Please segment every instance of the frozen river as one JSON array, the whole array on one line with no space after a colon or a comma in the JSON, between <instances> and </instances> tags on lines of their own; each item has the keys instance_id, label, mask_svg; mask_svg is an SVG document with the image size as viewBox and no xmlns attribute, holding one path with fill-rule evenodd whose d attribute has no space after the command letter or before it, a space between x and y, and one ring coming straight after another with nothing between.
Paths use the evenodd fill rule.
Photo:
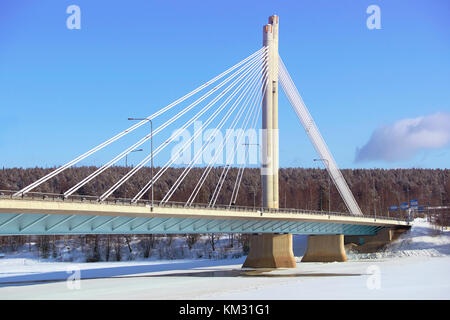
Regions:
<instances>
[{"instance_id":1,"label":"frozen river","mask_svg":"<svg viewBox=\"0 0 450 320\"><path fill-rule=\"evenodd\" d=\"M366 256L349 255L349 261L342 263L300 263L299 257L296 269L261 270L255 271L240 269L245 258L225 260L187 260L80 263L40 262L36 260L7 257L0 259L0 299L198 299L240 300L245 299L389 299L450 299L450 237L448 232L437 235L424 223L418 222L411 231L392 243L384 252Z\"/></svg>"},{"instance_id":2,"label":"frozen river","mask_svg":"<svg viewBox=\"0 0 450 320\"><path fill-rule=\"evenodd\" d=\"M338 263L298 263L296 269L290 269L259 272L244 271L240 269L241 260L167 262L153 263L128 263L68 264L60 265L48 264L27 266L36 271L17 271L8 275L3 273L0 284L0 299L251 299L450 299L450 257L408 257ZM77 280L78 269L82 280ZM28 267L21 265L22 270Z\"/></svg>"}]
</instances>

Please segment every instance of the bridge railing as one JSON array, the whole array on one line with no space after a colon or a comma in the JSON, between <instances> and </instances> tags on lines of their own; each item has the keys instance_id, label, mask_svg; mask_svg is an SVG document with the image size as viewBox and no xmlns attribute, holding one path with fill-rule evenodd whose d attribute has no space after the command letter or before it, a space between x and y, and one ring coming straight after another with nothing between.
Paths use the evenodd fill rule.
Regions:
<instances>
[{"instance_id":1,"label":"bridge railing","mask_svg":"<svg viewBox=\"0 0 450 320\"><path fill-rule=\"evenodd\" d=\"M213 206L202 203L193 203L188 207L185 202L175 202L173 201L162 204L154 200L153 207L180 208L185 208L183 207L193 208L215 210L223 210L268 213L278 213L301 214L309 214L325 216L353 216L345 212L334 212L315 210L311 210L291 208L280 208L276 209L272 208L267 208L248 206L224 205L220 204ZM37 192L29 192L18 198L36 200L57 201L87 203L98 203L100 202L97 196L81 195L71 195L66 198L61 194ZM140 200L136 202L132 202L131 199L123 198L112 198L102 201L102 203L129 206L152 206L151 200ZM400 217L393 217L382 215L364 215L364 218L383 219L397 221L411 221L408 217L404 218ZM8 190L0 190L0 198L5 198L18 199L12 195L18 191Z\"/></svg>"}]
</instances>

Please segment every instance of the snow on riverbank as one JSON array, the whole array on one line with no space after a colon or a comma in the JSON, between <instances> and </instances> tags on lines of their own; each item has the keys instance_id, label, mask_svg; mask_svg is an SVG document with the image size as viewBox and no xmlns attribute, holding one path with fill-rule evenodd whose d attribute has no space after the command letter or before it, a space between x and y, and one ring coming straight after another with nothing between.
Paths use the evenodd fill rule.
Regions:
<instances>
[{"instance_id":1,"label":"snow on riverbank","mask_svg":"<svg viewBox=\"0 0 450 320\"><path fill-rule=\"evenodd\" d=\"M442 231L438 230L423 218L416 218L410 230L402 235L397 239L393 241L382 251L374 253L359 254L357 253L348 252L347 256L350 260L367 259L394 258L417 256L418 257L441 257L450 256L450 230Z\"/></svg>"}]
</instances>

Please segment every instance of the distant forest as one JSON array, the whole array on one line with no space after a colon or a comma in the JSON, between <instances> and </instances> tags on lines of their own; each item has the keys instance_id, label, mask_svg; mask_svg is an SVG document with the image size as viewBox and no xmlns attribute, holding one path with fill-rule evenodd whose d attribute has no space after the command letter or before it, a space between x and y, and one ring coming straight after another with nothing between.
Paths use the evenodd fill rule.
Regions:
<instances>
[{"instance_id":1,"label":"distant forest","mask_svg":"<svg viewBox=\"0 0 450 320\"><path fill-rule=\"evenodd\" d=\"M71 261L81 256L86 261L115 261L154 257L165 259L189 257L206 257L213 258L247 255L249 246L249 239L247 234L221 235L229 238L226 245L219 245L219 236L212 233L203 236L196 234L178 235L108 235L32 236L0 236L0 252L14 252L26 248L30 252L38 252L41 258L51 258L60 261ZM410 169L385 170L381 169L356 169L354 170L343 170L343 174L364 214L372 216L376 209L377 215L386 215L389 206L417 199L420 205L430 206L450 205L450 170ZM328 173L322 169L282 168L279 173L279 191L280 207L320 210L326 211L330 202L333 211L346 211L345 205L341 199L337 190L331 182L331 203L328 194ZM31 169L12 168L0 170L0 190L18 190L55 169L29 168ZM74 167L66 170L37 188L32 192L62 193L97 169L96 167ZM235 205L261 206L261 181L259 168L245 169ZM78 195L97 196L103 193L126 173L132 167L112 167L79 190ZM132 198L151 178L151 168L143 168L113 194L113 198ZM194 168L179 187L170 200L183 202L187 200L204 170L200 168ZM161 200L185 168L169 168L156 183L154 191L155 200ZM209 174L195 201L199 203L208 203L224 168L215 168ZM216 204L229 204L238 171L231 167ZM440 211L438 215L434 215L431 220L435 224L441 226L449 226L449 211ZM389 212L391 216L404 215L404 211ZM152 198L150 190L143 196L144 201ZM155 175L161 168L154 168ZM67 250L71 252L66 258ZM180 240L176 245L175 238Z\"/></svg>"},{"instance_id":2,"label":"distant forest","mask_svg":"<svg viewBox=\"0 0 450 320\"><path fill-rule=\"evenodd\" d=\"M371 215L375 212L386 216L389 207L416 198L420 205L430 206L450 205L450 169L347 169L342 172L364 214ZM281 168L279 174L279 207L319 210L327 211L330 203L332 211L347 211L345 206L337 190L331 182L330 198L328 186L329 180L327 172L323 169L303 168ZM27 169L17 168L6 168L0 171L0 190L18 190L55 169L31 168ZM69 168L32 191L50 193L62 193L97 169L97 166ZM245 169L235 205L261 207L261 181L259 168ZM116 166L109 169L80 189L74 194L99 196L132 168ZM112 194L113 198L131 198L141 190L151 177L151 169L145 167ZM186 202L204 170L203 168L193 168L169 201ZM163 197L185 168L169 168L155 185L154 196L156 201ZM215 168L209 174L195 201L199 203L208 203L224 168ZM238 171L238 168L230 168L216 204L229 204ZM143 199L151 199L151 191L144 195ZM394 215L402 214L401 210L389 214ZM153 170L155 174L161 169L157 167Z\"/></svg>"}]
</instances>

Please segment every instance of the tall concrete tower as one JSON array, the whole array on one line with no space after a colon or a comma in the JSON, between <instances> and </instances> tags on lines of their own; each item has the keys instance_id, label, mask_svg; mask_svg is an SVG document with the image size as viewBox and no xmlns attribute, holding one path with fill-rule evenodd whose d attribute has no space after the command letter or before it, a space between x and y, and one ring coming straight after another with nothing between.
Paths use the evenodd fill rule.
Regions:
<instances>
[{"instance_id":1,"label":"tall concrete tower","mask_svg":"<svg viewBox=\"0 0 450 320\"><path fill-rule=\"evenodd\" d=\"M274 15L269 18L269 23L273 26L272 57L272 71L273 75L271 81L272 79L272 109L273 107L272 115L272 119L273 123L272 125L273 165L273 208L279 208L279 189L278 185L279 179L278 175L279 167L279 146L278 123L278 68L279 58L278 54L279 32L279 16Z\"/></svg>"},{"instance_id":2,"label":"tall concrete tower","mask_svg":"<svg viewBox=\"0 0 450 320\"><path fill-rule=\"evenodd\" d=\"M278 29L279 20L278 16L274 15L269 18L269 23L263 27L263 46L267 46L267 86L263 96L262 109L263 114L262 125L263 132L261 168L263 206L267 208L279 208L278 173L279 160L278 149L278 60ZM262 234L253 234L250 238L250 251L242 267L261 268L294 268L296 265L292 248L292 234L282 234L264 233Z\"/></svg>"},{"instance_id":3,"label":"tall concrete tower","mask_svg":"<svg viewBox=\"0 0 450 320\"><path fill-rule=\"evenodd\" d=\"M266 61L268 70L267 71L268 82L263 99L263 104L262 108L263 113L262 124L263 133L262 154L262 166L261 170L263 189L263 203L264 207L273 208L279 208L278 173L279 162L278 141L279 141L278 134L278 31L279 29L278 24L279 18L275 15L269 18L269 23L263 27L263 45L268 48Z\"/></svg>"},{"instance_id":4,"label":"tall concrete tower","mask_svg":"<svg viewBox=\"0 0 450 320\"><path fill-rule=\"evenodd\" d=\"M264 94L262 106L262 157L261 166L262 183L263 207L274 208L273 171L273 89L272 91L274 73L273 69L273 27L270 23L263 27L263 46L268 48L266 57L267 73L267 87Z\"/></svg>"}]
</instances>

